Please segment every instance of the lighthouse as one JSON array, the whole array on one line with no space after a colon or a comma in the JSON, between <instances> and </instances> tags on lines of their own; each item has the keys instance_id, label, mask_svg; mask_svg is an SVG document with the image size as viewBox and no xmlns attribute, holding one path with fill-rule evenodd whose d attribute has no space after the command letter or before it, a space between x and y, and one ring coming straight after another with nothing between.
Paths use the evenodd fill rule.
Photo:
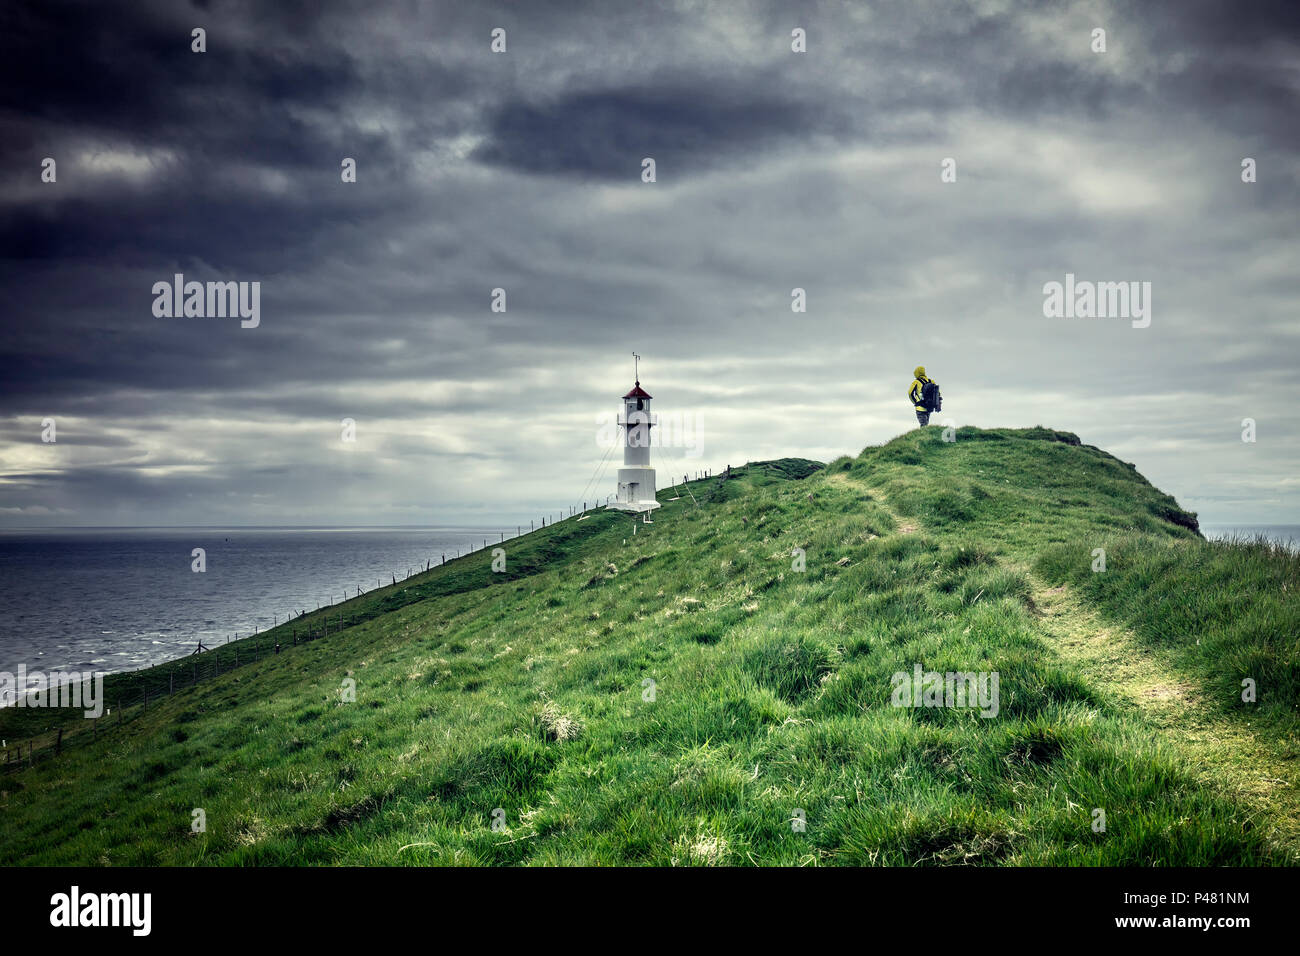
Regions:
<instances>
[{"instance_id":1,"label":"lighthouse","mask_svg":"<svg viewBox=\"0 0 1300 956\"><path fill-rule=\"evenodd\" d=\"M635 512L648 512L661 506L656 499L655 472L650 463L651 431L654 425L650 410L651 395L640 386L639 364L634 366L635 382L633 389L623 396L622 419L619 423L624 433L624 454L623 467L618 470L616 499L607 506L612 509Z\"/></svg>"}]
</instances>

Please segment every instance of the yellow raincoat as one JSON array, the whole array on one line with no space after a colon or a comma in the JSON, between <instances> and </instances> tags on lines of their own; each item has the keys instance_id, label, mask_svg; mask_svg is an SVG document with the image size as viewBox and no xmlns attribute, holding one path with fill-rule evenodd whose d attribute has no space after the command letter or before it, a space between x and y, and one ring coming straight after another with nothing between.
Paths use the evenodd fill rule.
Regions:
<instances>
[{"instance_id":1,"label":"yellow raincoat","mask_svg":"<svg viewBox=\"0 0 1300 956\"><path fill-rule=\"evenodd\" d=\"M926 376L924 366L917 366L914 370L914 380L911 384L908 393L909 400L914 404L916 412L926 412L925 406L922 402L922 398L921 394L923 385L932 381Z\"/></svg>"}]
</instances>

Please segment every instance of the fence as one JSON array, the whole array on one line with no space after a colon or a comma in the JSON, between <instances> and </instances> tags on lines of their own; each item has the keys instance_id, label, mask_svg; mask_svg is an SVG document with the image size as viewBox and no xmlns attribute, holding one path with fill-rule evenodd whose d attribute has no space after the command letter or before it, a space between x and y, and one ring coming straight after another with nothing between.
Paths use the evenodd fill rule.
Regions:
<instances>
[{"instance_id":1,"label":"fence","mask_svg":"<svg viewBox=\"0 0 1300 956\"><path fill-rule=\"evenodd\" d=\"M326 637L330 632L331 616L327 615L304 622L302 627L289 623L289 637L250 637L140 671L111 675L116 679L112 688L105 684L104 714L97 718L80 718L69 724L61 724L27 740L5 746L0 771L14 772L61 753L65 747L96 740L103 734L147 713L148 709L187 691L193 691L199 684L277 654L283 649ZM356 621L341 613L335 617L334 634Z\"/></svg>"},{"instance_id":2,"label":"fence","mask_svg":"<svg viewBox=\"0 0 1300 956\"><path fill-rule=\"evenodd\" d=\"M272 629L209 648L201 647L189 656L132 671L113 674L105 682L105 713L99 718L83 718L52 726L16 743L5 742L0 772L13 773L60 754L65 748L91 742L148 712L149 708L182 693L194 690L202 683L294 647L329 636L332 624L334 633L392 610L383 602L368 609L355 605L349 612L348 605L385 587L380 579L370 592L358 586L352 599L343 593L344 600L335 612L332 595L329 604L273 625ZM450 560L444 553L436 566L430 557L424 569L409 569L401 580L392 572L390 588L403 583L412 577L486 550L492 542L485 538L482 547L455 553ZM589 512L587 501L554 515L544 516L526 532L518 525L516 538ZM42 711L67 721L67 712ZM506 532L500 532L500 542L506 541ZM597 501L591 507L599 508L603 502ZM708 471L698 477L709 477Z\"/></svg>"}]
</instances>

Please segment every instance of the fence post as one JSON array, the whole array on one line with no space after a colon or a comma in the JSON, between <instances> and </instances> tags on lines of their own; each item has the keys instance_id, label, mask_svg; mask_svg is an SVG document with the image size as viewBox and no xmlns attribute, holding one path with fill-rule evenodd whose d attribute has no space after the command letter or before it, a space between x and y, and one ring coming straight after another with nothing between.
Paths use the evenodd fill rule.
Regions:
<instances>
[{"instance_id":1,"label":"fence post","mask_svg":"<svg viewBox=\"0 0 1300 956\"><path fill-rule=\"evenodd\" d=\"M61 725L58 729L58 734L56 742L56 754L60 754L62 745L63 733L63 728Z\"/></svg>"},{"instance_id":2,"label":"fence post","mask_svg":"<svg viewBox=\"0 0 1300 956\"><path fill-rule=\"evenodd\" d=\"M169 673L169 696L174 695L174 671Z\"/></svg>"}]
</instances>

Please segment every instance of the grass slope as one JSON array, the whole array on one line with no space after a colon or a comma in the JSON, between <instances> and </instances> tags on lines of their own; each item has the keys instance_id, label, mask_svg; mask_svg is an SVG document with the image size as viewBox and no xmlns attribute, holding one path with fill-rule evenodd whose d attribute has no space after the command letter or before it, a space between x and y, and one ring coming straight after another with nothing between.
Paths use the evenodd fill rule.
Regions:
<instances>
[{"instance_id":1,"label":"grass slope","mask_svg":"<svg viewBox=\"0 0 1300 956\"><path fill-rule=\"evenodd\" d=\"M1192 517L1125 464L1063 432L962 428L946 443L939 429L918 430L824 467L795 458L753 465L668 493L651 526L608 511L564 522L507 543L507 572L494 575L487 551L331 609L348 626L168 698L33 768L0 778L0 859L7 863L174 864L965 864L1244 865L1294 862L1296 685L1297 558L1272 548L1202 541ZM1211 770L1171 726L1120 694L1096 651L1098 621L1123 636L1116 646L1149 649L1213 720L1249 735L1287 786L1264 801L1233 733L1212 744L1226 754ZM929 671L998 671L1001 711L989 720L968 709L891 707L891 676L919 664ZM1069 651L1062 634L1091 634L1088 661ZM1240 700L1242 678L1257 681L1258 703ZM340 700L345 677L357 681L357 702ZM1092 572L1094 548L1107 550L1107 571ZM191 832L193 809L205 810L207 832ZM1105 810L1106 831L1093 831L1094 810ZM1070 597L1042 611L1044 593ZM279 629L311 627L315 614Z\"/></svg>"}]
</instances>

